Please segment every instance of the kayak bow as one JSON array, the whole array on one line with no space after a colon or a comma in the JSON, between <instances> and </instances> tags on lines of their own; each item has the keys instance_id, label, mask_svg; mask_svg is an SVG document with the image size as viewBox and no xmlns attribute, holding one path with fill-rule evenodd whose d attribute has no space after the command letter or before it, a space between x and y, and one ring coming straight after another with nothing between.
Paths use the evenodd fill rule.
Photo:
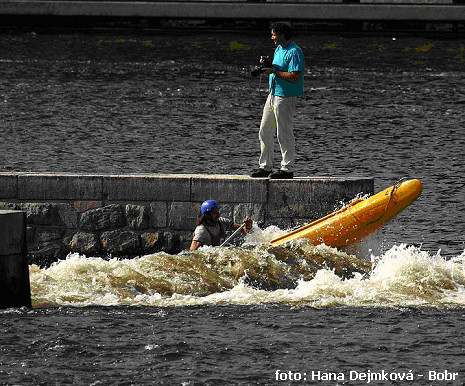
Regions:
<instances>
[{"instance_id":1,"label":"kayak bow","mask_svg":"<svg viewBox=\"0 0 465 386\"><path fill-rule=\"evenodd\" d=\"M388 188L377 194L366 199L357 199L345 206L341 209L311 223L289 233L271 240L271 244L275 246L299 238L307 238L315 245L324 243L329 246L337 248L351 245L367 236L381 227L397 215L415 200L418 198L422 191L422 183L417 179L410 180L401 180L395 185Z\"/></svg>"}]
</instances>

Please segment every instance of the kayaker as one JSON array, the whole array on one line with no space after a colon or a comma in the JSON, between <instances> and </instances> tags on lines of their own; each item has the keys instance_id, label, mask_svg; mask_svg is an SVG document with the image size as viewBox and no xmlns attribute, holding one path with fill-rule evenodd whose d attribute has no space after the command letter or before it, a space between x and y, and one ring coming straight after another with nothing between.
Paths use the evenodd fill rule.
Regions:
<instances>
[{"instance_id":1,"label":"kayaker","mask_svg":"<svg viewBox=\"0 0 465 386\"><path fill-rule=\"evenodd\" d=\"M253 222L248 216L242 222L242 224L237 224L227 219L220 216L218 203L214 200L207 200L201 204L201 215L198 221L198 225L195 229L192 242L190 247L190 251L195 250L201 246L216 246L221 245L226 234L226 231L230 230L234 230L240 227L244 222L246 224L242 232L247 232L252 228Z\"/></svg>"}]
</instances>

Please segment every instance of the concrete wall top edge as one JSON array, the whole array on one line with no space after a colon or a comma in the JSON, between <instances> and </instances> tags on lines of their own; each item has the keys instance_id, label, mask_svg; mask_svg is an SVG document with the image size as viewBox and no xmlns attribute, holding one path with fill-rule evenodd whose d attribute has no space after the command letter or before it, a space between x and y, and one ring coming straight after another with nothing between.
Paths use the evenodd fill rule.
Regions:
<instances>
[{"instance_id":1,"label":"concrete wall top edge","mask_svg":"<svg viewBox=\"0 0 465 386\"><path fill-rule=\"evenodd\" d=\"M265 203L267 199L268 183L268 179L253 179L247 176L239 176L239 178L193 178L191 186L191 200L201 202L208 199L214 199L222 202L239 203L243 202L256 203Z\"/></svg>"},{"instance_id":2,"label":"concrete wall top edge","mask_svg":"<svg viewBox=\"0 0 465 386\"><path fill-rule=\"evenodd\" d=\"M96 175L82 175L60 174L21 174L17 176L18 181L17 196L18 199L59 200L78 199L91 200L100 199L102 196L102 181L100 176ZM0 181L2 180L4 176L0 176Z\"/></svg>"},{"instance_id":3,"label":"concrete wall top edge","mask_svg":"<svg viewBox=\"0 0 465 386\"><path fill-rule=\"evenodd\" d=\"M58 176L73 177L131 177L145 177L164 178L168 177L173 178L189 178L193 175L189 174L160 174L138 173L126 174L104 173L88 173L56 172L0 172L0 178L3 176L35 176L33 177L41 176L48 177L52 176L54 177Z\"/></svg>"},{"instance_id":4,"label":"concrete wall top edge","mask_svg":"<svg viewBox=\"0 0 465 386\"><path fill-rule=\"evenodd\" d=\"M1 209L0 210L0 215L4 214L17 213L21 213L24 211L17 210Z\"/></svg>"},{"instance_id":5,"label":"concrete wall top edge","mask_svg":"<svg viewBox=\"0 0 465 386\"><path fill-rule=\"evenodd\" d=\"M201 202L207 199L216 199L223 202L240 203L245 202L262 204L268 202L269 191L276 187L280 189L296 188L303 185L314 186L333 184L360 184L373 186L374 178L353 176L343 177L334 176L314 177L300 177L289 180L254 179L244 175L212 175L190 174L134 174L128 175L106 174L40 173L9 173L1 172L0 177L0 199L40 200L88 200L111 201L157 201L180 202Z\"/></svg>"},{"instance_id":6,"label":"concrete wall top edge","mask_svg":"<svg viewBox=\"0 0 465 386\"><path fill-rule=\"evenodd\" d=\"M18 187L18 177L14 175L8 174L2 174L4 173L0 174L0 197L3 198L9 199L10 198L15 198L17 197Z\"/></svg>"},{"instance_id":7,"label":"concrete wall top edge","mask_svg":"<svg viewBox=\"0 0 465 386\"><path fill-rule=\"evenodd\" d=\"M113 201L124 200L149 201L190 201L190 187L191 181L190 177L183 175L108 175L102 177L103 183L103 195L104 199Z\"/></svg>"},{"instance_id":8,"label":"concrete wall top edge","mask_svg":"<svg viewBox=\"0 0 465 386\"><path fill-rule=\"evenodd\" d=\"M72 177L79 178L97 177L102 178L131 178L136 179L140 178L149 179L188 179L227 180L238 180L259 181L268 180L264 178L260 179L252 178L246 175L222 174L148 174L150 173L130 174L80 173L73 173L67 172L63 173L43 172L0 172L0 179L4 177L10 177L14 176L23 178L28 177L42 177L46 178L51 177L55 178L60 177L64 177L68 178ZM324 180L337 181L370 180L374 177L360 176L352 175L354 176L297 176L292 180L313 180L317 181ZM280 180L275 180L272 182L276 182Z\"/></svg>"}]
</instances>

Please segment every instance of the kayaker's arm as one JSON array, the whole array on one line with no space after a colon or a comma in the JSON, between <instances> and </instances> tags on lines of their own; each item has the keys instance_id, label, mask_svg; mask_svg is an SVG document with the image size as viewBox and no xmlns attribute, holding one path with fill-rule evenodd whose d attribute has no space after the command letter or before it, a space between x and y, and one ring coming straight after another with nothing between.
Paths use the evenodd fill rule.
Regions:
<instances>
[{"instance_id":1,"label":"kayaker's arm","mask_svg":"<svg viewBox=\"0 0 465 386\"><path fill-rule=\"evenodd\" d=\"M246 217L241 223L241 224L234 223L232 227L235 230L239 228L239 227L243 227L243 232L245 233L251 229L252 229L253 224L253 220L252 220L248 217ZM244 228L244 224L245 222L245 226Z\"/></svg>"},{"instance_id":2,"label":"kayaker's arm","mask_svg":"<svg viewBox=\"0 0 465 386\"><path fill-rule=\"evenodd\" d=\"M201 243L199 241L193 240L192 242L189 250L192 251L196 250L197 249L201 246Z\"/></svg>"}]
</instances>

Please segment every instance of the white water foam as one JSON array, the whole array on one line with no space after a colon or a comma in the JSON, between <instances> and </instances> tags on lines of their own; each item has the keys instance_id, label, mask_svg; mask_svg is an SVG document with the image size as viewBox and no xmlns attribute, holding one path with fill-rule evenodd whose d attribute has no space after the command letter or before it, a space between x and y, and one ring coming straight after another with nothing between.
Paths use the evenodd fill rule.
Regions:
<instances>
[{"instance_id":1,"label":"white water foam","mask_svg":"<svg viewBox=\"0 0 465 386\"><path fill-rule=\"evenodd\" d=\"M255 288L247 284L244 276L229 288L225 287L208 294L197 294L197 280L204 285L210 279L214 285L206 288L216 288L214 281L224 283L205 267L194 264L186 272L176 263L179 257L162 253L129 260L90 258L73 254L48 268L30 267L31 284L33 303L36 307L56 305L89 306L94 305L181 306L210 304L262 304L275 303L299 306L331 307L346 306L360 307L369 306L419 306L436 307L465 305L465 252L454 258L447 260L442 257L439 250L434 256L416 247L402 244L393 247L381 256L372 256L373 266L372 272L367 276L357 273L352 278L344 280L329 269L319 269L311 280L300 280L295 288L270 291ZM227 248L203 248L203 254L224 258L223 264L234 264L234 260L245 251L241 248L231 247ZM183 290L164 296L155 289L167 287ZM341 253L327 246L317 246L327 253ZM253 242L263 241L264 235L259 233L254 236ZM195 276L195 270L205 270L204 276ZM279 233L274 228L267 233ZM261 250L258 255L269 253ZM257 258L257 264L264 263Z\"/></svg>"}]
</instances>

